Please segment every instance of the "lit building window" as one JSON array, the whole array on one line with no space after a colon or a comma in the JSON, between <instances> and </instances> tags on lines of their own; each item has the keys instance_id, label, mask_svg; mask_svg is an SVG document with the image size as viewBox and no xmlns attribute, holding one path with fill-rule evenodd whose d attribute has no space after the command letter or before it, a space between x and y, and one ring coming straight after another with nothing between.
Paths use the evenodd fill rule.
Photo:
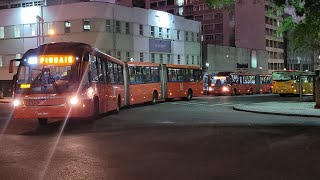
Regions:
<instances>
[{"instance_id":1,"label":"lit building window","mask_svg":"<svg viewBox=\"0 0 320 180\"><path fill-rule=\"evenodd\" d=\"M3 57L0 55L0 67L3 67L4 65Z\"/></svg>"},{"instance_id":2,"label":"lit building window","mask_svg":"<svg viewBox=\"0 0 320 180\"><path fill-rule=\"evenodd\" d=\"M126 34L130 34L130 26L129 22L126 22L125 26L126 28Z\"/></svg>"},{"instance_id":3,"label":"lit building window","mask_svg":"<svg viewBox=\"0 0 320 180\"><path fill-rule=\"evenodd\" d=\"M20 30L20 26L18 25L16 26L14 26L14 37L20 37L21 35Z\"/></svg>"},{"instance_id":4,"label":"lit building window","mask_svg":"<svg viewBox=\"0 0 320 180\"><path fill-rule=\"evenodd\" d=\"M154 37L154 26L151 26L151 37Z\"/></svg>"},{"instance_id":5,"label":"lit building window","mask_svg":"<svg viewBox=\"0 0 320 180\"><path fill-rule=\"evenodd\" d=\"M163 64L163 54L160 54L159 57L160 64Z\"/></svg>"},{"instance_id":6,"label":"lit building window","mask_svg":"<svg viewBox=\"0 0 320 180\"><path fill-rule=\"evenodd\" d=\"M111 32L111 20L106 20L106 30L107 32Z\"/></svg>"},{"instance_id":7,"label":"lit building window","mask_svg":"<svg viewBox=\"0 0 320 180\"><path fill-rule=\"evenodd\" d=\"M4 38L4 27L0 27L0 38Z\"/></svg>"},{"instance_id":8,"label":"lit building window","mask_svg":"<svg viewBox=\"0 0 320 180\"><path fill-rule=\"evenodd\" d=\"M143 35L143 25L139 25L139 34L142 35Z\"/></svg>"},{"instance_id":9,"label":"lit building window","mask_svg":"<svg viewBox=\"0 0 320 180\"><path fill-rule=\"evenodd\" d=\"M54 35L55 34L55 30L54 25L53 23L48 23L48 35Z\"/></svg>"},{"instance_id":10,"label":"lit building window","mask_svg":"<svg viewBox=\"0 0 320 180\"><path fill-rule=\"evenodd\" d=\"M115 26L115 32L117 33L121 33L120 22L121 21L116 21Z\"/></svg>"},{"instance_id":11,"label":"lit building window","mask_svg":"<svg viewBox=\"0 0 320 180\"><path fill-rule=\"evenodd\" d=\"M189 62L189 55L186 55L186 63L188 66Z\"/></svg>"},{"instance_id":12,"label":"lit building window","mask_svg":"<svg viewBox=\"0 0 320 180\"><path fill-rule=\"evenodd\" d=\"M178 15L182 16L183 14L183 7L179 7L178 10Z\"/></svg>"},{"instance_id":13,"label":"lit building window","mask_svg":"<svg viewBox=\"0 0 320 180\"><path fill-rule=\"evenodd\" d=\"M151 62L154 63L155 61L155 54L153 53L151 53Z\"/></svg>"},{"instance_id":14,"label":"lit building window","mask_svg":"<svg viewBox=\"0 0 320 180\"><path fill-rule=\"evenodd\" d=\"M31 35L34 36L36 36L36 24L30 24Z\"/></svg>"},{"instance_id":15,"label":"lit building window","mask_svg":"<svg viewBox=\"0 0 320 180\"><path fill-rule=\"evenodd\" d=\"M65 21L65 33L70 33L71 31L71 22L69 21Z\"/></svg>"},{"instance_id":16,"label":"lit building window","mask_svg":"<svg viewBox=\"0 0 320 180\"><path fill-rule=\"evenodd\" d=\"M162 28L159 28L159 38L162 38Z\"/></svg>"},{"instance_id":17,"label":"lit building window","mask_svg":"<svg viewBox=\"0 0 320 180\"><path fill-rule=\"evenodd\" d=\"M117 51L117 59L121 60L121 52L119 51Z\"/></svg>"},{"instance_id":18,"label":"lit building window","mask_svg":"<svg viewBox=\"0 0 320 180\"><path fill-rule=\"evenodd\" d=\"M83 22L83 31L90 31L91 29L90 20L86 19L84 19Z\"/></svg>"},{"instance_id":19,"label":"lit building window","mask_svg":"<svg viewBox=\"0 0 320 180\"><path fill-rule=\"evenodd\" d=\"M140 56L140 62L143 62L143 53L141 51Z\"/></svg>"},{"instance_id":20,"label":"lit building window","mask_svg":"<svg viewBox=\"0 0 320 180\"><path fill-rule=\"evenodd\" d=\"M126 61L130 61L130 52L126 52Z\"/></svg>"},{"instance_id":21,"label":"lit building window","mask_svg":"<svg viewBox=\"0 0 320 180\"><path fill-rule=\"evenodd\" d=\"M16 54L16 59L21 59L21 54ZM15 61L15 66L19 66L20 62L21 61Z\"/></svg>"}]
</instances>

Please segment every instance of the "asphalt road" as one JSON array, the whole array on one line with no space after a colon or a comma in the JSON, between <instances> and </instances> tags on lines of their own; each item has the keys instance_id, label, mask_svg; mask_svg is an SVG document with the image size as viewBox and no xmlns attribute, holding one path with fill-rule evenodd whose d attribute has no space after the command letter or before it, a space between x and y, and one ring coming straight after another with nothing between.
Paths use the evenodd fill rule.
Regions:
<instances>
[{"instance_id":1,"label":"asphalt road","mask_svg":"<svg viewBox=\"0 0 320 180\"><path fill-rule=\"evenodd\" d=\"M43 127L39 127L36 120L19 120L7 121L10 114L10 106L6 104L0 104L0 175L1 179L92 179L129 180L133 179L142 180L185 179L199 180L224 179L320 179L320 158L319 154L320 146L320 120L316 118L293 117L258 114L234 111L231 106L238 104L284 100L297 101L297 97L282 98L272 95L253 95L255 96L217 97L205 97L197 98L189 102L181 101L166 102L155 105L144 105L123 109L119 115L110 113L93 122L86 120L69 120L66 124L61 120L56 120Z\"/></svg>"}]
</instances>

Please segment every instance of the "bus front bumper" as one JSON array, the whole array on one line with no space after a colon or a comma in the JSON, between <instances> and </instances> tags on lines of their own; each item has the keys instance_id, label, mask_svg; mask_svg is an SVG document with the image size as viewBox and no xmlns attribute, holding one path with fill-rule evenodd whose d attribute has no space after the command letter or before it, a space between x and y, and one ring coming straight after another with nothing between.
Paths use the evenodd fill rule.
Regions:
<instances>
[{"instance_id":1,"label":"bus front bumper","mask_svg":"<svg viewBox=\"0 0 320 180\"><path fill-rule=\"evenodd\" d=\"M34 106L32 107L23 106L19 107L15 107L13 111L13 118L16 119L24 119L45 118L67 118L65 117L73 118L88 117L91 113L88 108L81 106Z\"/></svg>"}]
</instances>

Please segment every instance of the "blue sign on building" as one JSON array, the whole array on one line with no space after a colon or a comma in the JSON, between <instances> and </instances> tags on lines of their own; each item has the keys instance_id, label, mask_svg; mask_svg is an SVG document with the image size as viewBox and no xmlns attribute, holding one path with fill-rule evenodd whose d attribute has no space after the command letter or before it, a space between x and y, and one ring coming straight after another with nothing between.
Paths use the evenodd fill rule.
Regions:
<instances>
[{"instance_id":1,"label":"blue sign on building","mask_svg":"<svg viewBox=\"0 0 320 180\"><path fill-rule=\"evenodd\" d=\"M171 40L157 39L149 39L149 52L158 52L167 53L171 53Z\"/></svg>"}]
</instances>

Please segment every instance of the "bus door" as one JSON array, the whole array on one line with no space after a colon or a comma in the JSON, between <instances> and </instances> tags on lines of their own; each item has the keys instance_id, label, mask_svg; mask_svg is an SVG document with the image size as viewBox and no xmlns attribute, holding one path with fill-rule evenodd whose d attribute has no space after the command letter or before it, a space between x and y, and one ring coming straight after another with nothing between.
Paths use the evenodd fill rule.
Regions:
<instances>
[{"instance_id":1,"label":"bus door","mask_svg":"<svg viewBox=\"0 0 320 180\"><path fill-rule=\"evenodd\" d=\"M168 91L167 84L168 80L167 73L168 72L167 68L165 64L161 64L160 67L160 74L161 90L161 97L165 99L168 98L168 94L167 96Z\"/></svg>"}]
</instances>

